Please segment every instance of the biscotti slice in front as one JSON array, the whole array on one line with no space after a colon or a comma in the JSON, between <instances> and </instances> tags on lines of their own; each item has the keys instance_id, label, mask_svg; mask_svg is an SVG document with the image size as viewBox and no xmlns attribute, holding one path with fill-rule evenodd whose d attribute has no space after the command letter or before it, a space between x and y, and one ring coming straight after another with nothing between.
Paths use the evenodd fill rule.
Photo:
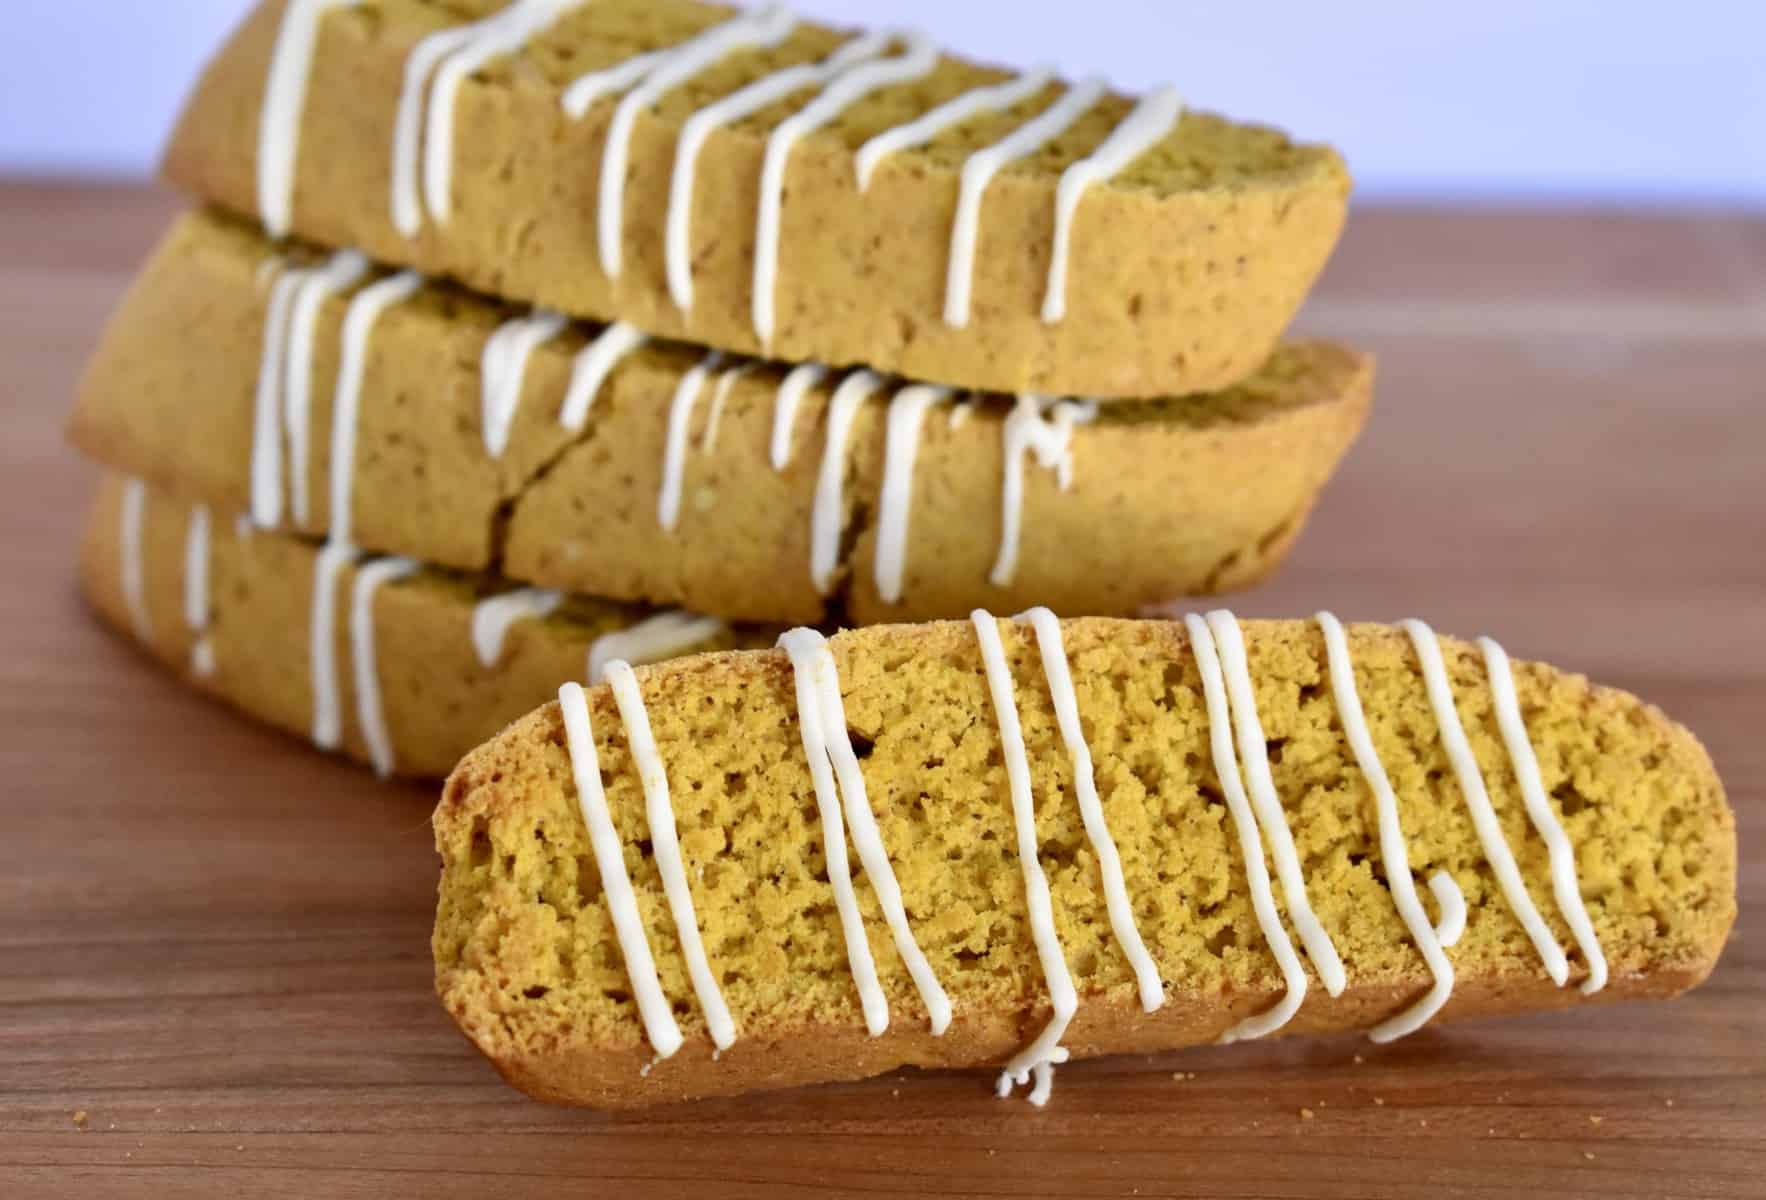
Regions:
<instances>
[{"instance_id":1,"label":"biscotti slice in front","mask_svg":"<svg viewBox=\"0 0 1766 1200\"><path fill-rule=\"evenodd\" d=\"M920 35L853 35L795 19L776 5L739 11L689 0L385 0L330 4L264 0L207 69L175 131L164 170L185 191L323 245L361 247L379 260L451 277L483 292L743 354L871 368L919 380L992 391L1139 399L1217 389L1248 377L1268 356L1328 257L1344 223L1350 178L1335 151L1186 108L1171 88L1133 99L1040 72L1018 75L942 56Z\"/></svg>"},{"instance_id":2,"label":"biscotti slice in front","mask_svg":"<svg viewBox=\"0 0 1766 1200\"><path fill-rule=\"evenodd\" d=\"M70 428L75 443L97 461L217 507L251 511L260 524L320 536L347 514L352 539L366 549L561 590L756 621L820 623L833 611L860 622L960 615L978 604L1124 614L1179 596L1246 586L1277 565L1368 414L1373 366L1356 352L1321 342L1283 348L1253 380L1222 393L1106 407L954 394L882 379L729 359L708 361L706 352L512 311L485 298L377 270L355 256L272 244L251 228L209 214L180 221L124 302L89 367Z\"/></svg>"},{"instance_id":3,"label":"biscotti slice in front","mask_svg":"<svg viewBox=\"0 0 1766 1200\"><path fill-rule=\"evenodd\" d=\"M1238 623L1226 612L1179 621L1057 620L1043 609L1022 620L868 628L831 639L797 630L775 651L706 655L618 675L585 693L574 688L462 761L434 818L443 870L434 943L439 994L459 1025L515 1086L546 1100L619 1107L927 1067L1005 1066L1002 1090L1028 1080L1041 1100L1064 1057L1154 1050L1283 1031L1369 1030L1378 1041L1401 1037L1429 1021L1681 992L1711 971L1735 914L1736 831L1721 785L1696 738L1641 701L1540 664L1510 662L1495 643L1439 639L1424 625L1343 627L1334 619Z\"/></svg>"},{"instance_id":4,"label":"biscotti slice in front","mask_svg":"<svg viewBox=\"0 0 1766 1200\"><path fill-rule=\"evenodd\" d=\"M119 476L106 475L84 533L81 560L81 588L97 613L192 685L265 722L392 775L440 779L470 750L551 696L564 680L592 678L611 659L645 661L678 653L770 644L778 631L740 627L682 612L655 612L585 597L543 593L487 577L465 576L398 560L356 554L337 566L327 595L316 587L325 567L320 547L300 538L253 529L239 514L198 504ZM314 639L315 622L329 621L331 636Z\"/></svg>"}]
</instances>

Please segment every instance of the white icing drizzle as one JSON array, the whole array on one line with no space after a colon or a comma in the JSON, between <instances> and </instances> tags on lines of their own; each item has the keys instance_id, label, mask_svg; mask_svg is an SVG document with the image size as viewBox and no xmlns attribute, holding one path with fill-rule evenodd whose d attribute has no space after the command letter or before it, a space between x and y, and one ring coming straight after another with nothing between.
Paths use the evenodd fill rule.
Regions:
<instances>
[{"instance_id":1,"label":"white icing drizzle","mask_svg":"<svg viewBox=\"0 0 1766 1200\"><path fill-rule=\"evenodd\" d=\"M1309 982L1277 909L1256 817L1246 793L1235 751L1227 696L1215 640L1204 618L1190 613L1184 619L1203 685L1208 718L1212 762L1238 836L1254 912L1261 932L1276 959L1285 982L1284 997L1267 1011L1245 1018L1221 1036L1220 1044L1265 1037L1286 1025L1302 1005Z\"/></svg>"},{"instance_id":2,"label":"white icing drizzle","mask_svg":"<svg viewBox=\"0 0 1766 1200\"><path fill-rule=\"evenodd\" d=\"M714 389L713 398L708 413L706 424L700 440L700 453L710 453L715 449L723 413L729 397L736 384L756 369L753 363L745 363L721 374Z\"/></svg>"},{"instance_id":3,"label":"white icing drizzle","mask_svg":"<svg viewBox=\"0 0 1766 1200\"><path fill-rule=\"evenodd\" d=\"M500 458L506 449L523 390L528 364L535 349L559 336L567 328L568 320L563 314L547 310L535 310L532 314L506 322L492 334L483 348L481 363L481 392L482 426L486 449L492 458Z\"/></svg>"},{"instance_id":4,"label":"white icing drizzle","mask_svg":"<svg viewBox=\"0 0 1766 1200\"><path fill-rule=\"evenodd\" d=\"M1336 948L1314 913L1306 892L1302 869L1282 803L1276 793L1271 774L1266 741L1258 713L1242 633L1234 615L1224 609L1208 613L1206 619L1222 664L1243 771L1259 826L1269 841L1288 916L1330 996L1339 996L1346 986L1346 975Z\"/></svg>"},{"instance_id":5,"label":"white icing drizzle","mask_svg":"<svg viewBox=\"0 0 1766 1200\"><path fill-rule=\"evenodd\" d=\"M1441 918L1435 928L1435 934L1442 946L1449 947L1455 946L1465 931L1467 916L1467 908L1463 893L1450 874L1441 870L1429 879L1428 884L1436 899Z\"/></svg>"},{"instance_id":6,"label":"white icing drizzle","mask_svg":"<svg viewBox=\"0 0 1766 1200\"><path fill-rule=\"evenodd\" d=\"M591 684L603 682L607 666L616 659L639 664L656 662L677 656L684 650L719 637L729 628L721 619L702 616L681 610L669 610L655 615L629 628L600 636L591 644L587 662L587 676Z\"/></svg>"},{"instance_id":7,"label":"white icing drizzle","mask_svg":"<svg viewBox=\"0 0 1766 1200\"><path fill-rule=\"evenodd\" d=\"M788 67L766 76L696 112L684 123L677 144L666 224L666 263L670 294L677 307L685 313L692 309L694 296L691 253L691 221L698 156L710 134L805 89L826 85L843 71L883 53L892 41L892 35L876 33L849 40L822 62Z\"/></svg>"},{"instance_id":8,"label":"white icing drizzle","mask_svg":"<svg viewBox=\"0 0 1766 1200\"><path fill-rule=\"evenodd\" d=\"M572 376L560 414L560 422L569 431L578 432L583 428L594 403L607 379L620 362L647 343L649 338L635 327L625 322L616 322L602 330L578 355L574 362Z\"/></svg>"},{"instance_id":9,"label":"white icing drizzle","mask_svg":"<svg viewBox=\"0 0 1766 1200\"><path fill-rule=\"evenodd\" d=\"M874 136L859 149L854 162L858 191L867 192L877 166L890 155L930 143L943 133L981 114L1005 111L1031 98L1050 84L1056 75L1051 68L1041 67L1014 79L969 90L914 120Z\"/></svg>"},{"instance_id":10,"label":"white icing drizzle","mask_svg":"<svg viewBox=\"0 0 1766 1200\"><path fill-rule=\"evenodd\" d=\"M347 543L328 541L321 549L315 561L311 616L309 624L309 660L314 709L312 735L315 745L324 750L335 750L342 741L342 719L336 639L336 596L343 569L356 561L357 551Z\"/></svg>"},{"instance_id":11,"label":"white icing drizzle","mask_svg":"<svg viewBox=\"0 0 1766 1200\"><path fill-rule=\"evenodd\" d=\"M1427 1023L1449 999L1454 985L1454 969L1443 950L1441 940L1419 898L1411 872L1407 843L1398 809L1397 799L1373 742L1357 688L1349 644L1341 623L1328 611L1315 615L1326 645L1330 681L1343 733L1377 805L1381 857L1385 875L1397 910L1433 977L1431 991L1404 1011L1376 1025L1367 1036L1376 1043L1386 1043L1414 1032ZM1463 915L1464 901L1451 877L1439 872L1430 882L1445 915L1453 902L1443 896L1454 896Z\"/></svg>"},{"instance_id":12,"label":"white icing drizzle","mask_svg":"<svg viewBox=\"0 0 1766 1200\"><path fill-rule=\"evenodd\" d=\"M862 368L847 376L836 389L828 410L826 444L818 478L812 515L811 574L819 594L826 595L831 591L838 562L840 537L844 513L843 494L847 445L859 407L885 384L881 376Z\"/></svg>"},{"instance_id":13,"label":"white icing drizzle","mask_svg":"<svg viewBox=\"0 0 1766 1200\"><path fill-rule=\"evenodd\" d=\"M972 418L977 404L972 400L964 400L953 406L948 417L948 428L953 432L963 427Z\"/></svg>"},{"instance_id":14,"label":"white icing drizzle","mask_svg":"<svg viewBox=\"0 0 1766 1200\"><path fill-rule=\"evenodd\" d=\"M565 598L561 592L536 588L523 588L483 599L474 608L471 625L472 639L476 655L482 666L490 669L498 663L509 631L517 622L545 617L556 611Z\"/></svg>"},{"instance_id":15,"label":"white icing drizzle","mask_svg":"<svg viewBox=\"0 0 1766 1200\"><path fill-rule=\"evenodd\" d=\"M672 532L678 524L691 419L707 379L723 362L723 354L714 350L684 375L677 386L670 407L666 429L664 459L658 506L658 523L664 530Z\"/></svg>"},{"instance_id":16,"label":"white icing drizzle","mask_svg":"<svg viewBox=\"0 0 1766 1200\"><path fill-rule=\"evenodd\" d=\"M1054 235L1049 276L1042 314L1045 323L1056 324L1065 318L1072 229L1079 204L1090 188L1118 174L1154 146L1167 138L1178 122L1185 106L1175 88L1164 87L1144 97L1092 154L1068 167L1063 173L1056 190Z\"/></svg>"},{"instance_id":17,"label":"white icing drizzle","mask_svg":"<svg viewBox=\"0 0 1766 1200\"><path fill-rule=\"evenodd\" d=\"M793 368L785 377L777 393L774 420L770 445L770 460L775 471L782 472L788 467L792 456L792 438L797 413L807 392L821 383L828 375L828 368L818 363L806 363Z\"/></svg>"},{"instance_id":18,"label":"white icing drizzle","mask_svg":"<svg viewBox=\"0 0 1766 1200\"><path fill-rule=\"evenodd\" d=\"M1004 139L971 155L962 168L958 205L951 237L944 319L951 327L966 328L971 313L973 278L983 198L995 175L1009 163L1033 154L1065 132L1098 102L1105 92L1104 82L1096 78L1080 83L1040 114Z\"/></svg>"},{"instance_id":19,"label":"white icing drizzle","mask_svg":"<svg viewBox=\"0 0 1766 1200\"><path fill-rule=\"evenodd\" d=\"M274 239L285 237L291 229L294 186L304 111L321 18L332 9L356 5L360 0L290 0L284 11L268 72L261 112L257 161L257 196L260 219Z\"/></svg>"},{"instance_id":20,"label":"white icing drizzle","mask_svg":"<svg viewBox=\"0 0 1766 1200\"><path fill-rule=\"evenodd\" d=\"M201 504L191 507L186 534L184 576L184 612L187 628L198 636L192 648L192 669L197 675L205 677L212 675L215 667L213 643L207 636L210 619L210 598L209 555L212 520L210 510Z\"/></svg>"},{"instance_id":21,"label":"white icing drizzle","mask_svg":"<svg viewBox=\"0 0 1766 1200\"><path fill-rule=\"evenodd\" d=\"M197 640L192 649L192 669L200 678L209 678L216 674L218 667L213 638L205 634Z\"/></svg>"},{"instance_id":22,"label":"white icing drizzle","mask_svg":"<svg viewBox=\"0 0 1766 1200\"><path fill-rule=\"evenodd\" d=\"M1067 1060L1068 1052L1058 1045L1078 1007L1078 997L1060 946L1047 880L1038 860L1038 843L1030 769L1015 698L1013 682L996 618L979 608L972 615L999 731L1010 789L1018 858L1025 887L1030 927L1054 1011L1049 1022L1033 1042L1008 1062L999 1078L998 1095L1009 1096L1013 1084L1026 1084L1037 1065L1053 1066ZM1047 1089L1039 1075L1038 1087L1031 1094L1031 1103L1038 1103L1038 1092L1046 1103Z\"/></svg>"},{"instance_id":23,"label":"white icing drizzle","mask_svg":"<svg viewBox=\"0 0 1766 1200\"><path fill-rule=\"evenodd\" d=\"M147 497L146 485L141 479L131 478L124 484L121 502L120 525L121 578L125 602L138 639L146 644L152 641L152 624L146 600L145 571L143 544Z\"/></svg>"},{"instance_id":24,"label":"white icing drizzle","mask_svg":"<svg viewBox=\"0 0 1766 1200\"><path fill-rule=\"evenodd\" d=\"M582 119L594 105L609 96L626 92L640 82L672 53L672 49L662 49L637 55L607 68L586 74L575 81L564 91L561 102L563 110L573 119Z\"/></svg>"},{"instance_id":25,"label":"white icing drizzle","mask_svg":"<svg viewBox=\"0 0 1766 1200\"><path fill-rule=\"evenodd\" d=\"M740 14L713 27L660 56L616 106L607 132L601 167L597 232L602 270L612 280L622 273L623 203L632 135L639 114L655 105L666 94L737 51L775 47L795 30L798 19L781 5L774 4ZM567 111L572 96L566 92Z\"/></svg>"},{"instance_id":26,"label":"white icing drizzle","mask_svg":"<svg viewBox=\"0 0 1766 1200\"><path fill-rule=\"evenodd\" d=\"M683 1040L669 1002L660 985L654 961L625 862L620 837L608 810L586 696L581 685L572 681L559 688L559 704L579 802L611 919L632 986L633 994L648 1040L659 1058L667 1059L679 1049Z\"/></svg>"},{"instance_id":27,"label":"white icing drizzle","mask_svg":"<svg viewBox=\"0 0 1766 1200\"><path fill-rule=\"evenodd\" d=\"M1588 966L1589 976L1579 987L1583 994L1595 994L1606 985L1609 967L1583 902L1577 874L1575 851L1546 796L1536 754L1531 745L1516 694L1511 663L1504 649L1491 638L1479 638L1493 695L1494 710L1530 820L1547 845L1554 896Z\"/></svg>"},{"instance_id":28,"label":"white icing drizzle","mask_svg":"<svg viewBox=\"0 0 1766 1200\"><path fill-rule=\"evenodd\" d=\"M1071 487L1073 472L1072 436L1075 426L1093 421L1098 411L1095 403L1066 400L1057 402L1029 394L1020 396L1013 411L1002 424L1003 454L1002 529L1000 549L989 579L996 586L1009 587L1015 576L1020 546L1025 485L1026 454L1032 454L1041 467L1057 472L1057 483L1064 492Z\"/></svg>"},{"instance_id":29,"label":"white icing drizzle","mask_svg":"<svg viewBox=\"0 0 1766 1200\"><path fill-rule=\"evenodd\" d=\"M706 955L680 850L665 766L658 751L640 689L630 664L617 660L608 664L607 678L626 729L631 756L640 777L646 800L646 812L655 862L660 874L692 985L717 1049L728 1049L735 1041L736 1029Z\"/></svg>"},{"instance_id":30,"label":"white icing drizzle","mask_svg":"<svg viewBox=\"0 0 1766 1200\"><path fill-rule=\"evenodd\" d=\"M1059 728L1070 758L1075 780L1075 791L1085 830L1099 862L1111 927L1135 975L1143 1011L1153 1012L1163 1004L1165 997L1158 969L1138 932L1121 865L1120 856L1108 825L1095 784L1093 761L1079 715L1078 699L1065 649L1061 625L1053 611L1039 606L1021 616L1034 630Z\"/></svg>"},{"instance_id":31,"label":"white icing drizzle","mask_svg":"<svg viewBox=\"0 0 1766 1200\"><path fill-rule=\"evenodd\" d=\"M251 458L251 516L257 526L268 528L280 525L283 505L282 468L281 402L289 313L295 296L312 271L293 269L275 278L267 305L254 407L254 427Z\"/></svg>"},{"instance_id":32,"label":"white icing drizzle","mask_svg":"<svg viewBox=\"0 0 1766 1200\"><path fill-rule=\"evenodd\" d=\"M1568 977L1568 960L1529 896L1488 794L1459 717L1437 637L1427 624L1414 619L1401 622L1417 653L1444 749L1449 757L1487 860L1495 873L1504 896L1540 956L1550 977L1561 987Z\"/></svg>"},{"instance_id":33,"label":"white icing drizzle","mask_svg":"<svg viewBox=\"0 0 1766 1200\"><path fill-rule=\"evenodd\" d=\"M780 123L768 138L761 172L752 301L755 333L763 346L770 344L775 330L780 237L786 168L796 142L829 124L856 103L878 91L923 78L935 68L940 58L936 47L921 34L900 34L904 52L898 57L864 62L841 74L814 101Z\"/></svg>"},{"instance_id":34,"label":"white icing drizzle","mask_svg":"<svg viewBox=\"0 0 1766 1200\"><path fill-rule=\"evenodd\" d=\"M888 407L883 481L881 485L874 570L876 589L884 603L895 604L901 599L906 547L911 508L913 475L919 447L923 422L928 409L952 395L949 388L921 385L901 389Z\"/></svg>"},{"instance_id":35,"label":"white icing drizzle","mask_svg":"<svg viewBox=\"0 0 1766 1200\"><path fill-rule=\"evenodd\" d=\"M356 574L353 589L350 628L359 724L372 766L381 778L392 775L395 757L382 706L375 649L374 598L380 587L412 576L420 570L420 564L405 558L382 558L366 564Z\"/></svg>"},{"instance_id":36,"label":"white icing drizzle","mask_svg":"<svg viewBox=\"0 0 1766 1200\"><path fill-rule=\"evenodd\" d=\"M327 299L356 285L370 270L369 260L357 250L338 251L324 266L303 276L289 306L286 345L282 359L283 373L282 392L284 427L288 442L288 471L292 514L297 524L305 525L310 517L309 486L311 407L314 350L320 309Z\"/></svg>"},{"instance_id":37,"label":"white icing drizzle","mask_svg":"<svg viewBox=\"0 0 1766 1200\"><path fill-rule=\"evenodd\" d=\"M254 272L254 291L262 292L275 280L286 267L286 260L280 254L272 254L261 261Z\"/></svg>"}]
</instances>

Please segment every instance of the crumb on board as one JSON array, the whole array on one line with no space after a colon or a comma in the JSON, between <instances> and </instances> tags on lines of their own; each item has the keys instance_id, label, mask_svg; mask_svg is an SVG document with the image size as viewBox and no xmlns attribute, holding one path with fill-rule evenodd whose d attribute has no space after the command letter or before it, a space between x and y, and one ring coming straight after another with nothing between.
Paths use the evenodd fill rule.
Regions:
<instances>
[{"instance_id":1,"label":"crumb on board","mask_svg":"<svg viewBox=\"0 0 1766 1200\"><path fill-rule=\"evenodd\" d=\"M1675 1106L1675 1101L1671 1098L1664 1100L1665 1107L1671 1108Z\"/></svg>"},{"instance_id":2,"label":"crumb on board","mask_svg":"<svg viewBox=\"0 0 1766 1200\"><path fill-rule=\"evenodd\" d=\"M1303 1120L1314 1120L1315 1114L1311 1108L1303 1107L1299 1109L1299 1117Z\"/></svg>"},{"instance_id":3,"label":"crumb on board","mask_svg":"<svg viewBox=\"0 0 1766 1200\"><path fill-rule=\"evenodd\" d=\"M1364 1056L1360 1054L1355 1054L1353 1057L1353 1063L1356 1065L1362 1065L1365 1061Z\"/></svg>"},{"instance_id":4,"label":"crumb on board","mask_svg":"<svg viewBox=\"0 0 1766 1200\"><path fill-rule=\"evenodd\" d=\"M1372 1099L1376 1106L1384 1106L1386 1102L1384 1098L1376 1096Z\"/></svg>"},{"instance_id":5,"label":"crumb on board","mask_svg":"<svg viewBox=\"0 0 1766 1200\"><path fill-rule=\"evenodd\" d=\"M1582 1153L1585 1160L1591 1161L1595 1160L1596 1156L1593 1152L1588 1152L1586 1151Z\"/></svg>"},{"instance_id":6,"label":"crumb on board","mask_svg":"<svg viewBox=\"0 0 1766 1200\"><path fill-rule=\"evenodd\" d=\"M89 1118L87 1111L83 1109L76 1110L71 1114L73 1123L83 1131L86 1129Z\"/></svg>"},{"instance_id":7,"label":"crumb on board","mask_svg":"<svg viewBox=\"0 0 1766 1200\"><path fill-rule=\"evenodd\" d=\"M1601 1116L1591 1114L1588 1118L1591 1125L1598 1126L1602 1123L1603 1118Z\"/></svg>"}]
</instances>

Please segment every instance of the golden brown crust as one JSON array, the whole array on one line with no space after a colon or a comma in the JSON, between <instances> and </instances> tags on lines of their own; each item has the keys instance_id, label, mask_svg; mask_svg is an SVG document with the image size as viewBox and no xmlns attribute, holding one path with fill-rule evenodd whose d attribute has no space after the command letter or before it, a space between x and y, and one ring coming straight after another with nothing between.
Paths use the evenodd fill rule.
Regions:
<instances>
[{"instance_id":1,"label":"golden brown crust","mask_svg":"<svg viewBox=\"0 0 1766 1200\"><path fill-rule=\"evenodd\" d=\"M436 287L386 311L374 328L361 399L354 478L354 539L373 550L614 600L681 606L734 619L814 623L843 610L860 622L959 616L973 607L1049 603L1066 612L1133 614L1151 602L1243 586L1277 563L1368 415L1373 369L1368 358L1326 342L1287 347L1253 380L1221 394L1114 406L1074 433L1074 483L1063 492L1053 471L1027 468L1019 566L1010 588L988 582L1001 539L1006 400L988 399L954 430L941 406L927 415L914 478L903 603L880 601L873 575L888 388L861 411L848 442L843 537L833 596L821 597L811 580L809 532L832 384L811 391L794 422L791 465L777 472L769 460L780 368L759 366L730 390L714 448L704 447L712 398L702 393L689 435L679 526L663 530L656 514L671 397L701 353L659 343L629 358L608 380L580 436L557 420L575 356L593 331L575 329L534 352L508 447L499 460L486 453L481 432L480 360L487 337L511 314L486 300ZM89 456L179 493L232 509L248 504L255 396L274 247L251 229L211 215L192 215L175 226L117 314L87 372L69 432ZM347 296L322 307L314 362L309 515L298 531L317 536L327 529L333 391Z\"/></svg>"},{"instance_id":2,"label":"golden brown crust","mask_svg":"<svg viewBox=\"0 0 1766 1200\"><path fill-rule=\"evenodd\" d=\"M918 379L996 391L1139 398L1216 389L1248 376L1269 354L1329 255L1344 222L1350 179L1335 152L1201 114L1187 114L1177 134L1114 183L1094 188L1078 212L1067 320L1050 328L1040 318L1058 171L1099 144L1130 102L1115 96L1047 153L1004 171L986 196L971 324L955 330L942 321L949 230L964 153L1002 135L1048 100L885 160L866 194L856 192L852 154L863 139L1001 74L948 59L924 84L882 92L797 147L787 174L774 357L873 367ZM616 284L603 275L595 240L599 162L613 100L573 122L559 108L565 82L645 47L675 43L727 11L690 0L603 0L562 21L515 61L497 63L467 82L459 97L452 221L407 241L390 223L391 136L406 56L419 38L461 18L454 10L412 0L381 0L323 21L302 137L294 208L296 232L321 244L360 246L379 259L458 279L479 290L599 319L624 318L656 334L751 354L762 350L753 333L750 300L758 170L768 132L808 94L713 135L704 149L694 204L695 307L684 317L668 298L661 230L679 127L693 108L770 69L823 57L841 36L809 25L776 52L743 55L637 121L625 205L624 269ZM255 214L259 111L283 3L265 0L206 71L173 136L164 171L181 189L244 214Z\"/></svg>"}]
</instances>

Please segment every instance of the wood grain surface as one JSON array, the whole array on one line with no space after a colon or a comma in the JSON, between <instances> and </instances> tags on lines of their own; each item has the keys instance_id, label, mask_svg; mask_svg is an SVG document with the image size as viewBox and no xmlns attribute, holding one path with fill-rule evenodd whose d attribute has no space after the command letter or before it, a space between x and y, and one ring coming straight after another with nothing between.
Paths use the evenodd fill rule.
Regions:
<instances>
[{"instance_id":1,"label":"wood grain surface","mask_svg":"<svg viewBox=\"0 0 1766 1200\"><path fill-rule=\"evenodd\" d=\"M1 443L0 774L8 783L0 832L0 1196L535 1196L821 1196L846 1194L1293 1197L1766 1195L1766 276L1766 224L1737 217L1363 211L1306 322L1378 349L1383 371L1376 420L1282 576L1235 603L1247 615L1426 616L1447 632L1497 632L1517 654L1548 659L1650 697L1705 737L1728 784L1742 832L1742 922L1710 984L1682 1001L1432 1029L1384 1049L1351 1037L1238 1046L1064 1067L1048 1109L995 1100L981 1075L917 1075L615 1117L541 1107L508 1090L455 1032L432 997L427 943L435 878L426 789L386 787L188 693L95 625L73 590L74 537L94 474L63 446L58 432L74 378L108 308L176 202L148 191L0 184L0 352L9 404Z\"/></svg>"}]
</instances>

